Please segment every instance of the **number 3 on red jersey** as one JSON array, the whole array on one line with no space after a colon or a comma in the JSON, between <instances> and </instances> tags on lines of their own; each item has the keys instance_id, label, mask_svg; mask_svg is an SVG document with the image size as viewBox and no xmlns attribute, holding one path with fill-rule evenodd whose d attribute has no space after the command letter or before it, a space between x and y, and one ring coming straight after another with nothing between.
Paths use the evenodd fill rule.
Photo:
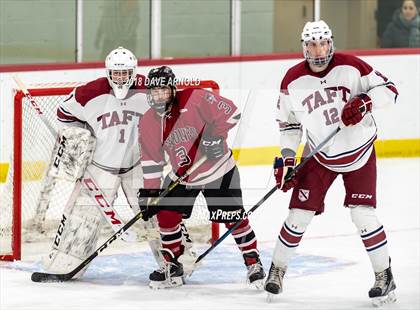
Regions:
<instances>
[{"instance_id":1,"label":"number 3 on red jersey","mask_svg":"<svg viewBox=\"0 0 420 310\"><path fill-rule=\"evenodd\" d=\"M187 153L186 148L182 146L175 149L175 153L178 160L177 160L179 168L180 167L182 167L191 163L191 160Z\"/></svg>"}]
</instances>

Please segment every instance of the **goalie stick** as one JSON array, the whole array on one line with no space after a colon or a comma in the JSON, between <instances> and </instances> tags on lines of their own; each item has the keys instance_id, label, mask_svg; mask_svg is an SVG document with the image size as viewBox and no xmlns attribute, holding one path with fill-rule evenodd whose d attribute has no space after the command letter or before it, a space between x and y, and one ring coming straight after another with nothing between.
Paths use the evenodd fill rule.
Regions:
<instances>
[{"instance_id":1,"label":"goalie stick","mask_svg":"<svg viewBox=\"0 0 420 310\"><path fill-rule=\"evenodd\" d=\"M314 149L308 154L308 156L303 159L301 163L294 168L292 175L302 168L306 163L310 159L324 147L342 128L340 126L331 133ZM197 258L194 264L198 266L200 261L203 259L216 247L242 223L245 218L236 223L229 229L218 239L203 253ZM277 189L277 184L272 189L263 196L246 214L251 214L267 200Z\"/></svg>"},{"instance_id":2,"label":"goalie stick","mask_svg":"<svg viewBox=\"0 0 420 310\"><path fill-rule=\"evenodd\" d=\"M77 181L83 183L91 198L96 202L96 206L109 225L110 225L115 233L117 231L122 227L124 222L120 219L118 214L111 204L108 201L102 190L97 186L93 176L88 169L86 169L83 177ZM47 175L43 185L43 189L41 192L37 207L38 218L33 223L33 227L37 228L41 233L41 222L45 217L45 215L49 206L49 196L53 188L56 181L51 177ZM39 106L36 101L29 92L25 85L17 75L14 75L13 78L16 83L27 99L30 101L31 105L38 115L53 137L57 138L57 132L50 123ZM135 241L135 235L127 232L122 237L123 240L128 241Z\"/></svg>"},{"instance_id":3,"label":"goalie stick","mask_svg":"<svg viewBox=\"0 0 420 310\"><path fill-rule=\"evenodd\" d=\"M34 272L31 276L31 280L34 282L62 282L70 280L79 272L84 268L96 257L104 250L113 242L117 239L137 221L142 218L142 213L140 212L134 216L134 217L115 233L96 250L80 264L74 269L68 273L64 274L57 274L38 272ZM192 166L186 171L184 175L180 176L177 180L173 182L157 197L153 199L150 203L153 205L157 205L162 198L164 197L183 181L187 177L207 160L207 156L203 156Z\"/></svg>"}]
</instances>

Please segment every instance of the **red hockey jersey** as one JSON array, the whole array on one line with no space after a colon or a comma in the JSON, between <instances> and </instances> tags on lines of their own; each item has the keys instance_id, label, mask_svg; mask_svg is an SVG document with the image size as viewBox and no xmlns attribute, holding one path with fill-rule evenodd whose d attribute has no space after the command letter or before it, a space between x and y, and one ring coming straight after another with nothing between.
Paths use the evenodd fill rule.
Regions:
<instances>
[{"instance_id":1,"label":"red hockey jersey","mask_svg":"<svg viewBox=\"0 0 420 310\"><path fill-rule=\"evenodd\" d=\"M233 102L212 92L201 89L190 88L177 92L171 110L161 117L152 109L148 110L140 121L139 132L139 140L141 152L141 163L144 174L144 187L148 189L160 187L163 174L163 168L166 163L165 154L167 154L172 170L169 175L174 180L185 173L194 163L204 155L199 147L201 138L203 134L211 136L223 136L225 141L225 155L217 160L208 160L185 180L183 184L194 185L204 185L221 177L235 166L235 162L226 143L228 131L236 125L240 118L240 112Z\"/></svg>"}]
</instances>

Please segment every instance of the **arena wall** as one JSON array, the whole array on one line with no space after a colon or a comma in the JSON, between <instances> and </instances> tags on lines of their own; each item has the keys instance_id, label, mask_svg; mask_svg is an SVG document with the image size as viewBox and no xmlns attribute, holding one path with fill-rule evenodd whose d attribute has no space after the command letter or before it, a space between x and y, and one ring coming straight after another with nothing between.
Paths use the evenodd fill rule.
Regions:
<instances>
[{"instance_id":1,"label":"arena wall","mask_svg":"<svg viewBox=\"0 0 420 310\"><path fill-rule=\"evenodd\" d=\"M242 57L224 57L189 59L157 60L139 61L138 73L145 74L153 67L164 64L170 65L179 78L189 78L212 79L219 83L222 95L234 101L243 110L243 118L240 126L231 132L229 138L241 165L262 165L271 163L274 154L278 153L278 133L275 120L275 111L280 82L289 67L301 61L301 54L290 54L288 55L265 55ZM379 128L376 146L379 157L405 157L420 156L420 129L419 125L420 105L420 56L419 49L405 50L381 50L353 52L385 75L395 83L400 94L396 105L388 109L375 111L374 115ZM0 182L5 179L13 143L13 97L16 86L11 78L16 73L29 87L38 86L44 84L70 82L85 82L104 75L103 63L81 63L83 64L0 66Z\"/></svg>"}]
</instances>

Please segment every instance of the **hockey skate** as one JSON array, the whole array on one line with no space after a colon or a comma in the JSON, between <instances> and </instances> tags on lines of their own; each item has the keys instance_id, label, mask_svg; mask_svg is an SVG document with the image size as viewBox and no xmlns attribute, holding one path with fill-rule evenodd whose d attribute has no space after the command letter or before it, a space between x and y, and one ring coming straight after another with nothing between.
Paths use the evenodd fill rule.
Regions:
<instances>
[{"instance_id":1,"label":"hockey skate","mask_svg":"<svg viewBox=\"0 0 420 310\"><path fill-rule=\"evenodd\" d=\"M176 287L184 285L183 275L184 277L183 267L181 263L177 261L173 254L170 250L166 249L162 249L162 254L165 259L165 263L164 266L152 272L149 276L150 284L149 282L149 287L153 289L160 289Z\"/></svg>"},{"instance_id":2,"label":"hockey skate","mask_svg":"<svg viewBox=\"0 0 420 310\"><path fill-rule=\"evenodd\" d=\"M282 292L283 288L283 280L286 270L286 268L280 267L276 267L272 262L270 269L268 277L265 283L264 288L268 293L267 300L269 302L272 300L275 295L277 295Z\"/></svg>"},{"instance_id":3,"label":"hockey skate","mask_svg":"<svg viewBox=\"0 0 420 310\"><path fill-rule=\"evenodd\" d=\"M391 267L390 267L381 272L375 272L375 282L373 286L369 292L369 297L371 298L373 306L379 307L385 304L394 303L396 300L395 292L394 291L396 287L392 274Z\"/></svg>"},{"instance_id":4,"label":"hockey skate","mask_svg":"<svg viewBox=\"0 0 420 310\"><path fill-rule=\"evenodd\" d=\"M265 274L261 261L260 261L258 253L254 252L246 254L242 255L244 256L245 264L247 268L247 282L249 285L258 289L262 289L263 287L263 281L265 277Z\"/></svg>"}]
</instances>

